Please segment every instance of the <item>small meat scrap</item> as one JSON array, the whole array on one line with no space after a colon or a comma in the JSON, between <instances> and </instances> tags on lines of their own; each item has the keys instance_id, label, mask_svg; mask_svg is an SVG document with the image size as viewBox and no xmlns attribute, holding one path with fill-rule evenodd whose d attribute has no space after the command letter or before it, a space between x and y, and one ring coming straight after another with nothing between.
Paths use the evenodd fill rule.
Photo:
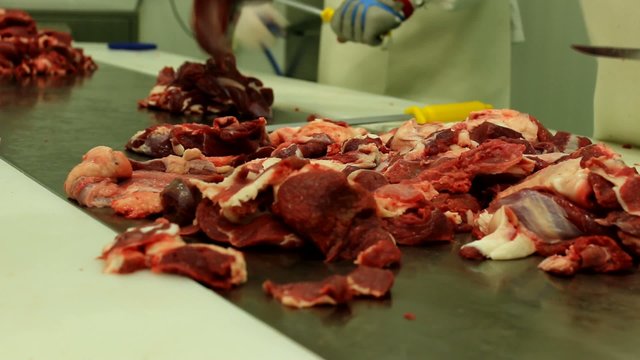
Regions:
<instances>
[{"instance_id":1,"label":"small meat scrap","mask_svg":"<svg viewBox=\"0 0 640 360\"><path fill-rule=\"evenodd\" d=\"M408 312L403 315L403 317L407 320L411 320L411 321L416 319L416 315L414 313Z\"/></svg>"},{"instance_id":2,"label":"small meat scrap","mask_svg":"<svg viewBox=\"0 0 640 360\"><path fill-rule=\"evenodd\" d=\"M147 155L156 158L172 155L182 156L187 149L198 149L206 156L214 157L236 155L252 155L260 148L271 145L265 128L266 122L265 118L261 117L241 123L236 117L224 117L214 119L212 126L196 123L190 123L173 125L167 124L153 126L138 132L132 136L126 145L128 150Z\"/></svg>"},{"instance_id":3,"label":"small meat scrap","mask_svg":"<svg viewBox=\"0 0 640 360\"><path fill-rule=\"evenodd\" d=\"M54 31L38 31L36 24L32 17L25 11L0 8L0 76L16 77L20 79L38 76L49 76L84 75L89 74L96 70L97 66L90 57L84 55L82 50L71 47L72 39L70 34Z\"/></svg>"},{"instance_id":4,"label":"small meat scrap","mask_svg":"<svg viewBox=\"0 0 640 360\"><path fill-rule=\"evenodd\" d=\"M337 275L333 275L321 281L315 282L303 282L284 284L276 284L269 280L265 281L263 284L264 291L279 301L284 305L297 308L305 308L320 305L335 305L347 303L353 297L346 277Z\"/></svg>"},{"instance_id":5,"label":"small meat scrap","mask_svg":"<svg viewBox=\"0 0 640 360\"><path fill-rule=\"evenodd\" d=\"M232 249L226 249L218 246L205 244L186 244L179 235L180 229L178 225L161 219L154 223L131 228L116 237L114 243L105 248L100 258L105 261L105 273L125 274L148 268L157 273L168 273L181 275L189 277L213 289L228 289L235 285L243 284L247 279L246 266L242 252Z\"/></svg>"},{"instance_id":6,"label":"small meat scrap","mask_svg":"<svg viewBox=\"0 0 640 360\"><path fill-rule=\"evenodd\" d=\"M235 285L239 285L247 281L246 265L243 254L236 250L208 244L188 244L178 247L169 248L153 255L151 263L151 271L158 272L176 274L189 277L213 289L229 289Z\"/></svg>"},{"instance_id":7,"label":"small meat scrap","mask_svg":"<svg viewBox=\"0 0 640 360\"><path fill-rule=\"evenodd\" d=\"M119 273L121 274L134 272L148 267L147 258L147 251L153 246L156 252L160 248L166 248L185 245L179 235L179 228L176 224L172 224L164 221L160 221L153 224L130 228L123 233L117 236L112 244L105 248L100 258L105 261L104 273Z\"/></svg>"},{"instance_id":8,"label":"small meat scrap","mask_svg":"<svg viewBox=\"0 0 640 360\"><path fill-rule=\"evenodd\" d=\"M332 275L323 280L316 282L302 282L283 284L276 284L269 280L265 281L263 285L264 291L279 301L284 305L297 308L305 308L320 305L337 305L347 303L355 297L364 296L379 298L386 296L389 292L394 282L394 277L392 271L361 266L346 276L338 275Z\"/></svg>"},{"instance_id":9,"label":"small meat scrap","mask_svg":"<svg viewBox=\"0 0 640 360\"><path fill-rule=\"evenodd\" d=\"M271 117L271 107L274 99L272 89L263 86L262 82L256 78L243 76L237 69L235 58L231 53L215 59L211 58L203 64L190 62L186 62L178 68L177 73L172 67L166 67L160 71L156 84L145 99L138 101L139 106L147 108L162 110L172 113L197 114L210 114L222 116L235 116L242 120L250 120L260 117Z\"/></svg>"},{"instance_id":10,"label":"small meat scrap","mask_svg":"<svg viewBox=\"0 0 640 360\"><path fill-rule=\"evenodd\" d=\"M388 294L394 282L394 274L389 270L382 269L364 266L360 266L355 270L346 276L352 293L358 296L369 296L377 298L383 297Z\"/></svg>"},{"instance_id":11,"label":"small meat scrap","mask_svg":"<svg viewBox=\"0 0 640 360\"><path fill-rule=\"evenodd\" d=\"M554 275L565 276L572 276L581 271L585 272L606 273L622 272L630 270L633 266L633 261L630 255L624 252L614 240L606 236L585 236L577 239L564 255L552 255L541 262L538 266L541 270L548 272Z\"/></svg>"}]
</instances>

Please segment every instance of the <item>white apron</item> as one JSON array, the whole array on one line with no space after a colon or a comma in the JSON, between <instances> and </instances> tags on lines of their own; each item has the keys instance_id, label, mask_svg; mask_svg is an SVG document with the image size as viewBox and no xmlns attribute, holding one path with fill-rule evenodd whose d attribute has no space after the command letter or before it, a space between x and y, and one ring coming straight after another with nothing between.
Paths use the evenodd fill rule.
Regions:
<instances>
[{"instance_id":1,"label":"white apron","mask_svg":"<svg viewBox=\"0 0 640 360\"><path fill-rule=\"evenodd\" d=\"M511 50L511 10L509 0L481 0L452 11L445 10L438 6L428 5L415 11L411 18L392 33L387 49L352 43L339 44L329 25L323 26L321 38L318 82L412 100L420 104L434 103L446 101L463 101L478 100L489 103L497 107L508 107L510 94ZM337 7L342 0L325 0L325 6Z\"/></svg>"},{"instance_id":2,"label":"white apron","mask_svg":"<svg viewBox=\"0 0 640 360\"><path fill-rule=\"evenodd\" d=\"M594 135L595 139L640 145L640 61L606 58L598 58L598 68L594 98ZM591 44L605 46L640 48L640 0L581 0L586 27L590 38Z\"/></svg>"}]
</instances>

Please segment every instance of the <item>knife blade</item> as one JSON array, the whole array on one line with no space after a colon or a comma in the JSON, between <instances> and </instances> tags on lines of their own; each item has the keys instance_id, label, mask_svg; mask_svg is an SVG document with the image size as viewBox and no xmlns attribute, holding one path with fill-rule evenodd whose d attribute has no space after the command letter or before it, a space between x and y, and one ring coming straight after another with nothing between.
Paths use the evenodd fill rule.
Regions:
<instances>
[{"instance_id":1,"label":"knife blade","mask_svg":"<svg viewBox=\"0 0 640 360\"><path fill-rule=\"evenodd\" d=\"M350 125L359 125L368 124L383 123L405 121L412 119L414 115L408 114L392 114L390 115L372 116L353 118L348 118L334 119L338 121L343 121ZM277 129L285 127L300 127L309 123L305 121L303 122L296 122L276 124L267 125L265 129L269 132Z\"/></svg>"},{"instance_id":2,"label":"knife blade","mask_svg":"<svg viewBox=\"0 0 640 360\"><path fill-rule=\"evenodd\" d=\"M576 51L593 56L615 58L621 59L625 59L640 60L640 49L636 48L605 47L603 46L577 45L573 44L572 47Z\"/></svg>"}]
</instances>

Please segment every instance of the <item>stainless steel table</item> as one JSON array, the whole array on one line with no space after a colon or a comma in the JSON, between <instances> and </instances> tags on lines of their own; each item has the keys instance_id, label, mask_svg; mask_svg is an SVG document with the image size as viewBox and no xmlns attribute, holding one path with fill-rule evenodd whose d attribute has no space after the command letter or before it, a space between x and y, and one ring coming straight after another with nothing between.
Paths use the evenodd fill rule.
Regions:
<instances>
[{"instance_id":1,"label":"stainless steel table","mask_svg":"<svg viewBox=\"0 0 640 360\"><path fill-rule=\"evenodd\" d=\"M359 300L347 307L327 307L303 310L285 308L262 293L261 284L267 277L277 282L320 279L329 274L349 271L353 265L343 263L326 265L314 254L259 249L246 251L250 281L240 288L221 294L230 301L281 332L324 357L333 359L432 358L463 359L539 359L543 358L584 359L632 359L640 356L636 340L640 330L640 277L635 274L621 276L581 275L571 279L553 278L536 269L539 258L502 262L472 262L461 259L456 252L461 238L455 243L403 249L403 264L396 272L397 276L391 297L380 301ZM155 123L183 121L136 108L135 102L146 95L155 80L151 77L103 65L92 77L76 81L49 82L46 86L7 84L0 85L0 156L63 198L62 185L67 173L86 151L97 144L121 149L134 132ZM85 210L89 214L119 231L136 222L122 220L105 210ZM275 111L275 121L301 121L307 114ZM415 313L416 320L405 320L404 313Z\"/></svg>"}]
</instances>

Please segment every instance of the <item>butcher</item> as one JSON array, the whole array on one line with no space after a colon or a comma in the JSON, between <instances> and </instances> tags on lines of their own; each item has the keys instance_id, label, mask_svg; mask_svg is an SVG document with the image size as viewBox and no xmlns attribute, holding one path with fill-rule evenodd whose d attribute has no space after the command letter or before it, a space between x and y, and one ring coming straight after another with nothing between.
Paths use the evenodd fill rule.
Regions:
<instances>
[{"instance_id":1,"label":"butcher","mask_svg":"<svg viewBox=\"0 0 640 360\"><path fill-rule=\"evenodd\" d=\"M480 100L498 107L508 107L510 88L510 43L523 37L513 16L518 14L517 2L512 0L324 0L328 8L335 9L329 25L323 28L320 50L318 82L423 102L427 99L448 99L456 101ZM257 31L258 27L239 26L238 21L243 0L194 0L192 25L199 45L213 57L231 52L231 37L235 35L236 39L254 38L253 43L261 43L259 36L270 37L269 31ZM263 11L252 16L276 24L283 24L274 11ZM250 18L249 11L246 7L242 17ZM345 58L351 63L345 65Z\"/></svg>"}]
</instances>

